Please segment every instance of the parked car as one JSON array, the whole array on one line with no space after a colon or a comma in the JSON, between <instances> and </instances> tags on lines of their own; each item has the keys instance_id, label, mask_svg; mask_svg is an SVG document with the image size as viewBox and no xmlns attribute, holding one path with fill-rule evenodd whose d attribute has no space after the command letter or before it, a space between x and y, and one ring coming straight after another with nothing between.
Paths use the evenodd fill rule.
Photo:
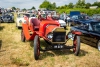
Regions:
<instances>
[{"instance_id":1,"label":"parked car","mask_svg":"<svg viewBox=\"0 0 100 67\"><path fill-rule=\"evenodd\" d=\"M9 22L7 23L11 22L14 22L14 17L13 13L6 13L2 14L1 18L2 22Z\"/></svg>"},{"instance_id":2,"label":"parked car","mask_svg":"<svg viewBox=\"0 0 100 67\"><path fill-rule=\"evenodd\" d=\"M98 20L100 21L100 14L94 14L92 17L93 19Z\"/></svg>"},{"instance_id":3,"label":"parked car","mask_svg":"<svg viewBox=\"0 0 100 67\"><path fill-rule=\"evenodd\" d=\"M2 18L1 20L2 17L0 15L0 25L1 27Z\"/></svg>"},{"instance_id":4,"label":"parked car","mask_svg":"<svg viewBox=\"0 0 100 67\"><path fill-rule=\"evenodd\" d=\"M36 18L32 18L30 22L22 23L22 25L21 38L22 42L25 42L25 40L31 40L33 41L34 49L34 56L35 60L38 60L40 55L40 51L54 50L69 49L73 49L74 54L77 56L79 54L80 48L80 36L78 36L82 33L80 33L76 31L75 31L71 33L75 34L74 39L71 45L70 46L65 43L69 40L71 39L67 37L69 36L67 35L66 34L66 30L62 27L60 27L60 24L54 20L53 20L50 18L45 19L41 19L41 21ZM41 39L39 38L43 38L43 39L48 45L45 44L45 48L42 48L41 45L41 41L40 43ZM30 23L30 25L28 24L26 23Z\"/></svg>"},{"instance_id":5,"label":"parked car","mask_svg":"<svg viewBox=\"0 0 100 67\"><path fill-rule=\"evenodd\" d=\"M0 23L2 23L3 22L2 17L1 15L0 17Z\"/></svg>"},{"instance_id":6,"label":"parked car","mask_svg":"<svg viewBox=\"0 0 100 67\"><path fill-rule=\"evenodd\" d=\"M87 22L91 20L88 15L73 15L70 20L71 24L71 26L80 25L82 23Z\"/></svg>"},{"instance_id":7,"label":"parked car","mask_svg":"<svg viewBox=\"0 0 100 67\"><path fill-rule=\"evenodd\" d=\"M58 22L59 24L60 22L60 26L66 28L66 22L64 20L60 19L58 15L57 15L55 11L46 11L46 13L42 13L41 15L41 19L45 19L49 18L50 19ZM47 13L48 13L48 14L47 15Z\"/></svg>"},{"instance_id":8,"label":"parked car","mask_svg":"<svg viewBox=\"0 0 100 67\"><path fill-rule=\"evenodd\" d=\"M65 22L67 22L67 20L70 16L70 14L66 14L66 17ZM60 19L63 20L64 20L64 15L62 14L60 14Z\"/></svg>"},{"instance_id":9,"label":"parked car","mask_svg":"<svg viewBox=\"0 0 100 67\"><path fill-rule=\"evenodd\" d=\"M94 20L90 20L92 21L85 22L78 26L75 26L71 27L71 31L80 31L82 33L81 38L81 42L94 46L96 46L100 52L100 21Z\"/></svg>"},{"instance_id":10,"label":"parked car","mask_svg":"<svg viewBox=\"0 0 100 67\"><path fill-rule=\"evenodd\" d=\"M25 22L24 17L24 15L27 15L29 18L36 17L36 15L31 13L25 13L21 12L17 14L16 23L16 27L20 28L21 26L22 28L22 23L24 23Z\"/></svg>"}]
</instances>

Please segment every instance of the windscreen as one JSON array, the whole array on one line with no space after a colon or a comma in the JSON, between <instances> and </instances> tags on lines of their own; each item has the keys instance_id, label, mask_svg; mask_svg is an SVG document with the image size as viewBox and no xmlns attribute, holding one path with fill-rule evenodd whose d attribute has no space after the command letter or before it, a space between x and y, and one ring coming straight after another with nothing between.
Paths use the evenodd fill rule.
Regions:
<instances>
[{"instance_id":1,"label":"windscreen","mask_svg":"<svg viewBox=\"0 0 100 67\"><path fill-rule=\"evenodd\" d=\"M95 22L90 24L92 25L92 26L94 30L95 31L100 33L100 22Z\"/></svg>"}]
</instances>

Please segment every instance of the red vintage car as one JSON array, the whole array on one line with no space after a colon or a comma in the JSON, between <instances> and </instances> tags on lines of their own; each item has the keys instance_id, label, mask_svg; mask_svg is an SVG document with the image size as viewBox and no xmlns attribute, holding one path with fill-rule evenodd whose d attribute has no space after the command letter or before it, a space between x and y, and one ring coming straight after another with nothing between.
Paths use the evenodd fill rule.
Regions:
<instances>
[{"instance_id":1,"label":"red vintage car","mask_svg":"<svg viewBox=\"0 0 100 67\"><path fill-rule=\"evenodd\" d=\"M47 16L46 18L42 18L41 21L36 18L32 18L29 20L28 21L25 17L26 20L27 21L22 24L21 39L24 43L26 39L27 40L31 40L35 42L33 44L34 46L34 56L35 60L38 60L39 59L40 51L54 50L59 49L73 49L74 54L77 56L79 54L80 48L80 36L78 36L82 33L75 31L74 31L71 33L75 35L74 38L72 46L69 46L65 45L67 41L67 40L71 39L68 34L66 36L66 29L65 31L64 27L60 27L60 25L58 21L52 20L49 16L49 19ZM45 49L42 49L40 43L40 38L43 38L45 42L49 44L50 45L45 45Z\"/></svg>"}]
</instances>

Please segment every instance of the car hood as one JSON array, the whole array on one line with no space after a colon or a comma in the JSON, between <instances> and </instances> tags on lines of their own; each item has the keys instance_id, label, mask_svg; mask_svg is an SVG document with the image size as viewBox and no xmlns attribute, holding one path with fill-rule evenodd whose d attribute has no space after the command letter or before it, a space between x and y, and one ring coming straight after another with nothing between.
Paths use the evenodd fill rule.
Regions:
<instances>
[{"instance_id":1,"label":"car hood","mask_svg":"<svg viewBox=\"0 0 100 67\"><path fill-rule=\"evenodd\" d=\"M83 23L92 21L88 19L85 20L85 19L81 20L78 20L78 21Z\"/></svg>"}]
</instances>

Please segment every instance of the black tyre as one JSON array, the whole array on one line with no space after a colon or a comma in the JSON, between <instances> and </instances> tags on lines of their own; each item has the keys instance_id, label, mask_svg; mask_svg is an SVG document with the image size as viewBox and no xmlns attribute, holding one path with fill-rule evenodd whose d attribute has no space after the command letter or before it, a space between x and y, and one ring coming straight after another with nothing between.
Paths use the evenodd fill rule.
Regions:
<instances>
[{"instance_id":1,"label":"black tyre","mask_svg":"<svg viewBox=\"0 0 100 67\"><path fill-rule=\"evenodd\" d=\"M100 39L97 44L97 47L100 52Z\"/></svg>"},{"instance_id":2,"label":"black tyre","mask_svg":"<svg viewBox=\"0 0 100 67\"><path fill-rule=\"evenodd\" d=\"M80 36L75 35L73 42L73 47L74 45L73 51L76 56L78 56L78 55L80 51Z\"/></svg>"},{"instance_id":3,"label":"black tyre","mask_svg":"<svg viewBox=\"0 0 100 67\"><path fill-rule=\"evenodd\" d=\"M21 33L21 41L24 42L25 42L25 36L22 28Z\"/></svg>"},{"instance_id":4,"label":"black tyre","mask_svg":"<svg viewBox=\"0 0 100 67\"><path fill-rule=\"evenodd\" d=\"M38 60L39 59L40 51L40 40L38 35L36 35L34 39L34 56L35 60Z\"/></svg>"},{"instance_id":5,"label":"black tyre","mask_svg":"<svg viewBox=\"0 0 100 67\"><path fill-rule=\"evenodd\" d=\"M20 29L20 27L17 28Z\"/></svg>"}]
</instances>

